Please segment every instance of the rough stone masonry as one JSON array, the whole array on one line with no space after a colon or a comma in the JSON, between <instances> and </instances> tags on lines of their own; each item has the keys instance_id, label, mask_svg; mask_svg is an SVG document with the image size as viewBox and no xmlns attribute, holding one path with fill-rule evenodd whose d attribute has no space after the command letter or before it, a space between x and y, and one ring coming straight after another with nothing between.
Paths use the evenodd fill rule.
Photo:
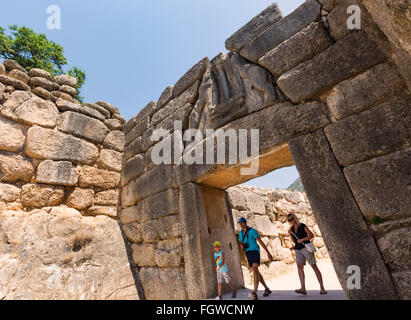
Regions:
<instances>
[{"instance_id":1,"label":"rough stone masonry","mask_svg":"<svg viewBox=\"0 0 411 320\"><path fill-rule=\"evenodd\" d=\"M411 299L410 233L411 191L410 171L411 35L410 9L407 0L309 0L284 18L276 4L269 6L226 41L227 52L210 59L204 58L126 123L117 108L106 102L80 104L75 98L75 79L68 76L51 77L45 70L33 69L27 72L14 61L6 60L0 66L0 269L1 279L0 299L42 298L47 299L202 299L216 295L215 270L210 244L215 238L221 240L235 284L241 286L244 280L240 253L237 248L234 219L241 204L230 201L231 187L285 166L296 165L319 229L342 286L350 299ZM151 151L157 142L150 139L153 131L160 128L171 130L168 139L175 139L173 121L181 121L183 129L259 130L259 171L253 176L242 176L239 171L247 165L222 164L198 165L155 165L151 159ZM281 237L282 227L275 222L269 231L282 260L291 262L290 251ZM347 7L356 4L361 10L361 30L349 30L346 25ZM361 268L361 290L349 289L347 269L352 264ZM255 222L268 218L249 208ZM276 202L288 199L284 193ZM206 138L197 147L207 144Z\"/></svg>"}]
</instances>

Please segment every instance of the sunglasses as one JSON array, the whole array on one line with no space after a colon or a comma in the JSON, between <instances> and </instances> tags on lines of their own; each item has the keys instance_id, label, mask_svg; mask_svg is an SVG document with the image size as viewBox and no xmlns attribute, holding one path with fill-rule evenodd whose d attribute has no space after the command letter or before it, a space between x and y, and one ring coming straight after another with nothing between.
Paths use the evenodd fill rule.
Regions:
<instances>
[{"instance_id":1,"label":"sunglasses","mask_svg":"<svg viewBox=\"0 0 411 320\"><path fill-rule=\"evenodd\" d=\"M290 222L294 220L294 218L290 218L289 220L288 218L288 222Z\"/></svg>"}]
</instances>

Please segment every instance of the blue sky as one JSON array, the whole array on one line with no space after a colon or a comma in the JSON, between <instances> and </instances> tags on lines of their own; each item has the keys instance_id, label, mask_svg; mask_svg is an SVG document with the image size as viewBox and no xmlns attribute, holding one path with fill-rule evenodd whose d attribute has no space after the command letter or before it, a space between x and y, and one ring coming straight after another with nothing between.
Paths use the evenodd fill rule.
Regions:
<instances>
[{"instance_id":1,"label":"blue sky","mask_svg":"<svg viewBox=\"0 0 411 320\"><path fill-rule=\"evenodd\" d=\"M13 2L9 1L2 4L2 14L0 26L4 27L11 24L24 25L47 35L48 38L62 45L69 63L68 67L76 65L86 72L88 78L81 92L87 102L102 100L110 102L120 108L122 116L128 119L135 115L151 100L157 100L164 88L175 83L190 67L206 56L211 58L225 50L224 43L228 37L274 1L264 0L210 0L204 1L182 0L22 0ZM249 184L267 187L285 188L299 176L295 167L278 170L264 177L254 180ZM46 10L51 5L57 5L61 8L62 26L61 30L48 30L46 24L48 16ZM288 14L305 1L303 0L277 0L284 15Z\"/></svg>"}]
</instances>

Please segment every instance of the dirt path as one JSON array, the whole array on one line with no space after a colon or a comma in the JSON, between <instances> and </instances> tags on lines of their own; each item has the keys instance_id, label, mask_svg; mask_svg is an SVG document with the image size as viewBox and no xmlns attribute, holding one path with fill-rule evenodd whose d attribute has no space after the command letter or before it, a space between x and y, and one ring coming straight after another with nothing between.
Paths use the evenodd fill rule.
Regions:
<instances>
[{"instance_id":1,"label":"dirt path","mask_svg":"<svg viewBox=\"0 0 411 320\"><path fill-rule=\"evenodd\" d=\"M330 260L319 260L318 265L323 277L325 287L328 292L328 295L319 295L319 285L315 275L311 267L307 265L305 269L305 275L307 292L306 296L297 294L293 291L300 287L296 264L294 264L291 271L268 281L267 284L273 292L269 297L262 297L263 289L261 283L259 288L260 290L258 294L260 300L346 300L346 296L340 284L336 275L332 264ZM246 285L247 289L241 290L237 293L237 299L244 300L248 300L248 293L252 291L254 285ZM231 294L225 294L222 299L231 299Z\"/></svg>"}]
</instances>

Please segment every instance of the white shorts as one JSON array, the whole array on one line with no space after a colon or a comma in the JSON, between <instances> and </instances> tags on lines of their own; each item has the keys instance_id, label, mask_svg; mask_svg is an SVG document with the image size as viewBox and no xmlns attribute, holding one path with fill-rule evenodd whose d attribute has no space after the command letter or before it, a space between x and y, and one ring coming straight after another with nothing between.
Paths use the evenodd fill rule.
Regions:
<instances>
[{"instance_id":1,"label":"white shorts","mask_svg":"<svg viewBox=\"0 0 411 320\"><path fill-rule=\"evenodd\" d=\"M295 251L296 262L301 263L305 265L307 260L310 265L313 265L317 263L315 257L314 253L311 253L305 248L299 250L297 249L293 250Z\"/></svg>"},{"instance_id":2,"label":"white shorts","mask_svg":"<svg viewBox=\"0 0 411 320\"><path fill-rule=\"evenodd\" d=\"M232 281L230 276L228 272L217 272L217 279L218 283L223 283L225 281L226 283L230 283Z\"/></svg>"}]
</instances>

